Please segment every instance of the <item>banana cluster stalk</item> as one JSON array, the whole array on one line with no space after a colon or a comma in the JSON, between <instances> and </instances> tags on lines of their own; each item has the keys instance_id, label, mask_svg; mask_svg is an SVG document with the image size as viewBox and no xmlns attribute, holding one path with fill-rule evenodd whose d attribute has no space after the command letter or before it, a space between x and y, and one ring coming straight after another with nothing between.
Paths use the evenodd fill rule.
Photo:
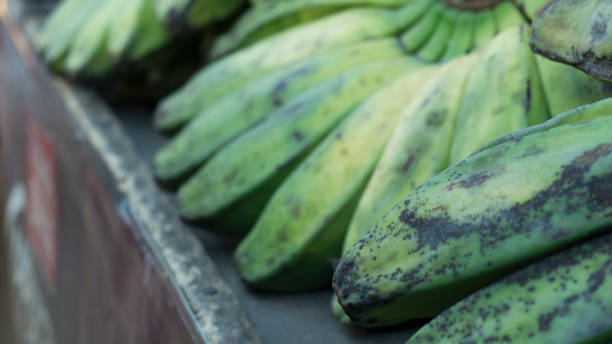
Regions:
<instances>
[{"instance_id":1,"label":"banana cluster stalk","mask_svg":"<svg viewBox=\"0 0 612 344\"><path fill-rule=\"evenodd\" d=\"M95 0L63 0L50 16L37 43L43 57L52 68L67 75L84 79L99 79L111 74L122 66L124 70L128 67L138 66L142 69L153 67L178 54L180 50L172 44L179 39L177 33L186 28L192 31L217 22L234 13L240 6L243 0L132 0L128 1L118 0L99 1Z\"/></svg>"},{"instance_id":2,"label":"banana cluster stalk","mask_svg":"<svg viewBox=\"0 0 612 344\"><path fill-rule=\"evenodd\" d=\"M612 5L609 1L601 0L574 1L569 0L555 0L549 2L537 15L534 20L531 41L532 46L535 51L551 59L574 65L589 74L597 78L612 81Z\"/></svg>"},{"instance_id":3,"label":"banana cluster stalk","mask_svg":"<svg viewBox=\"0 0 612 344\"><path fill-rule=\"evenodd\" d=\"M609 232L612 225L612 189L612 111L609 99L596 106L597 112L582 108L562 115L528 132L519 132L447 169L407 195L369 232L353 246L341 260L334 277L334 287L343 308L354 321L367 326L385 326L417 318L434 316L461 299L522 267L590 237Z\"/></svg>"}]
</instances>

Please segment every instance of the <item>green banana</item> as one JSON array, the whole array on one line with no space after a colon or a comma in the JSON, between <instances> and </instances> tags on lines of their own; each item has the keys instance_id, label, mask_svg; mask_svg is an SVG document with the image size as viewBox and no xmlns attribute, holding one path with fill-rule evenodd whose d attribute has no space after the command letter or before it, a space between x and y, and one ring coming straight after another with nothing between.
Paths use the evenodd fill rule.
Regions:
<instances>
[{"instance_id":1,"label":"green banana","mask_svg":"<svg viewBox=\"0 0 612 344\"><path fill-rule=\"evenodd\" d=\"M229 16L234 13L244 4L245 0L155 0L155 8L157 17L162 19L167 27L176 32L182 32L197 29L225 19Z\"/></svg>"},{"instance_id":2,"label":"green banana","mask_svg":"<svg viewBox=\"0 0 612 344\"><path fill-rule=\"evenodd\" d=\"M442 2L435 2L431 8L424 14L424 17L417 22L402 34L401 39L408 52L412 53L418 51L426 42L438 24L443 14L447 8Z\"/></svg>"},{"instance_id":3,"label":"green banana","mask_svg":"<svg viewBox=\"0 0 612 344\"><path fill-rule=\"evenodd\" d=\"M272 2L259 4L251 8L247 13L242 16L229 32L220 37L215 44L210 56L215 58L269 36L275 33L306 22L314 20L337 11L351 7L362 6L397 7L406 4L406 0L292 0L294 1Z\"/></svg>"},{"instance_id":4,"label":"green banana","mask_svg":"<svg viewBox=\"0 0 612 344\"><path fill-rule=\"evenodd\" d=\"M612 85L590 77L576 68L538 56L536 56L536 60L550 110L551 114L557 114L612 96Z\"/></svg>"},{"instance_id":5,"label":"green banana","mask_svg":"<svg viewBox=\"0 0 612 344\"><path fill-rule=\"evenodd\" d=\"M163 181L179 180L201 165L208 157L229 141L267 116L309 88L329 78L369 62L403 56L405 52L395 38L386 38L362 43L308 60L297 63L287 70L282 69L268 76L257 79L230 93L205 109L180 132L171 142L157 154L155 166L156 176Z\"/></svg>"},{"instance_id":6,"label":"green banana","mask_svg":"<svg viewBox=\"0 0 612 344\"><path fill-rule=\"evenodd\" d=\"M352 219L344 243L344 253L371 228L388 210L409 192L447 167L456 119L470 70L482 59L480 55L473 54L453 61L436 78L432 78L413 98L414 99L405 110L371 178Z\"/></svg>"},{"instance_id":7,"label":"green banana","mask_svg":"<svg viewBox=\"0 0 612 344\"><path fill-rule=\"evenodd\" d=\"M612 236L608 235L580 245L534 264L466 298L440 315L414 335L406 344L433 343L491 343L496 342L530 344L550 343L563 344L583 343L604 344L612 342L612 299L609 293L612 288Z\"/></svg>"},{"instance_id":8,"label":"green banana","mask_svg":"<svg viewBox=\"0 0 612 344\"><path fill-rule=\"evenodd\" d=\"M112 0L101 3L96 9L97 14L90 19L80 30L74 38L74 42L66 59L64 66L65 71L71 74L77 74L83 72L90 75L101 74L108 70L111 66L111 60L107 54L106 47L108 36L108 21L121 11L124 1Z\"/></svg>"},{"instance_id":9,"label":"green banana","mask_svg":"<svg viewBox=\"0 0 612 344\"><path fill-rule=\"evenodd\" d=\"M612 117L608 116L588 121L562 126L525 136L520 140L503 143L474 155L442 172L406 196L363 238L355 244L341 260L334 277L334 288L344 309L353 321L370 326L390 325L415 318L434 316L469 294L526 265L584 239L608 231L612 223L612 203L610 199L612 180Z\"/></svg>"},{"instance_id":10,"label":"green banana","mask_svg":"<svg viewBox=\"0 0 612 344\"><path fill-rule=\"evenodd\" d=\"M278 110L272 115L221 150L185 184L179 190L180 211L185 218L195 220L212 216L236 203L268 181L275 180L275 186L282 180L276 176L288 171L284 166L296 161L353 108L374 92L399 76L423 64L407 57L402 57L368 64L357 69L346 72L321 84L302 94ZM234 235L244 233L249 227L243 226L236 228L214 228L223 234ZM232 214L250 223L256 219Z\"/></svg>"},{"instance_id":11,"label":"green banana","mask_svg":"<svg viewBox=\"0 0 612 344\"><path fill-rule=\"evenodd\" d=\"M81 26L88 21L95 12L94 12L102 3L90 0L73 5L72 3L60 7L61 11L58 10L57 16L53 14L50 20L51 24L58 22L62 24L60 25L47 27L49 33L44 33L39 44L42 48L42 52L46 61L57 70L61 70L66 56L67 55L75 37L78 33ZM67 10L77 11L81 14L76 16Z\"/></svg>"},{"instance_id":12,"label":"green banana","mask_svg":"<svg viewBox=\"0 0 612 344\"><path fill-rule=\"evenodd\" d=\"M528 21L532 22L536 15L539 10L551 0L513 0L515 4L516 4Z\"/></svg>"},{"instance_id":13,"label":"green banana","mask_svg":"<svg viewBox=\"0 0 612 344\"><path fill-rule=\"evenodd\" d=\"M455 120L469 72L479 60L479 55L470 55L453 61L448 64L417 93L412 98L411 104L407 106L372 175L353 215L347 232L344 239L343 252L345 252L370 229L377 223L381 216L410 191L447 167ZM334 314L344 322L348 320L336 300L332 304Z\"/></svg>"},{"instance_id":14,"label":"green banana","mask_svg":"<svg viewBox=\"0 0 612 344\"><path fill-rule=\"evenodd\" d=\"M482 66L474 70L469 79L463 101L460 108L450 160L451 165L462 160L491 140L503 134L545 121L550 117L535 63L534 56L529 50L526 40L525 26L511 27L498 34L484 52Z\"/></svg>"},{"instance_id":15,"label":"green banana","mask_svg":"<svg viewBox=\"0 0 612 344\"><path fill-rule=\"evenodd\" d=\"M238 247L235 257L242 278L255 287L268 290L287 291L307 290L328 285L333 271L328 261L339 256L341 243L357 200L379 156L403 109L423 82L431 76L433 68L429 67L408 73L373 95L346 118L339 127L332 131L280 186L276 191L250 233Z\"/></svg>"},{"instance_id":16,"label":"green banana","mask_svg":"<svg viewBox=\"0 0 612 344\"><path fill-rule=\"evenodd\" d=\"M525 136L553 128L564 125L571 124L607 116L612 115L612 98L607 98L596 102L578 107L555 116L549 120L540 124L521 129L515 132L500 136L483 147L480 151L485 150L506 142L519 141Z\"/></svg>"},{"instance_id":17,"label":"green banana","mask_svg":"<svg viewBox=\"0 0 612 344\"><path fill-rule=\"evenodd\" d=\"M74 17L75 16L69 17L69 15L75 12L78 12L87 5L95 2L92 0L88 1L78 0L64 0L58 4L54 11L51 12L44 25L44 27L40 35L36 41L37 50L44 51L49 47L51 41L57 38L61 31L66 28L66 20Z\"/></svg>"},{"instance_id":18,"label":"green banana","mask_svg":"<svg viewBox=\"0 0 612 344\"><path fill-rule=\"evenodd\" d=\"M408 6L401 9L361 8L346 10L275 35L230 55L210 65L194 76L186 85L162 102L156 111L156 125L159 130L170 131L178 129L217 99L244 84L285 65L328 51L337 49L368 40L391 36L418 18L419 13L414 11L414 7Z\"/></svg>"},{"instance_id":19,"label":"green banana","mask_svg":"<svg viewBox=\"0 0 612 344\"><path fill-rule=\"evenodd\" d=\"M120 60L137 61L159 49L168 43L171 39L170 35L158 18L155 11L153 0L133 0L126 3L123 9L110 24L110 32L108 50L115 60Z\"/></svg>"},{"instance_id":20,"label":"green banana","mask_svg":"<svg viewBox=\"0 0 612 344\"><path fill-rule=\"evenodd\" d=\"M496 26L495 17L492 11L481 11L474 14L474 36L473 43L474 49L479 49L487 46L496 34L497 30Z\"/></svg>"},{"instance_id":21,"label":"green banana","mask_svg":"<svg viewBox=\"0 0 612 344\"><path fill-rule=\"evenodd\" d=\"M448 61L460 56L464 55L472 49L474 34L474 30L475 14L468 12L463 12L459 14L451 36L448 42L448 45L440 61Z\"/></svg>"},{"instance_id":22,"label":"green banana","mask_svg":"<svg viewBox=\"0 0 612 344\"><path fill-rule=\"evenodd\" d=\"M442 14L434 32L416 54L419 57L427 61L435 62L439 60L447 49L453 30L456 26L457 20L459 13L456 9L446 9Z\"/></svg>"},{"instance_id":23,"label":"green banana","mask_svg":"<svg viewBox=\"0 0 612 344\"><path fill-rule=\"evenodd\" d=\"M76 2L72 0L63 1L49 18L38 44L48 63L56 70L75 77L100 79L112 73L120 62L139 62L164 46L172 39L157 17L154 8L154 0L143 0L123 1L117 0Z\"/></svg>"},{"instance_id":24,"label":"green banana","mask_svg":"<svg viewBox=\"0 0 612 344\"><path fill-rule=\"evenodd\" d=\"M531 45L534 51L544 56L555 60L574 65L592 76L612 82L612 71L610 59L612 55L612 3L602 0L577 1L573 0L556 0L550 2L537 13L532 26Z\"/></svg>"},{"instance_id":25,"label":"green banana","mask_svg":"<svg viewBox=\"0 0 612 344\"><path fill-rule=\"evenodd\" d=\"M496 30L497 32L501 32L508 28L524 23L525 21L520 12L514 4L509 1L503 1L496 6L493 10L494 18L495 16Z\"/></svg>"}]
</instances>

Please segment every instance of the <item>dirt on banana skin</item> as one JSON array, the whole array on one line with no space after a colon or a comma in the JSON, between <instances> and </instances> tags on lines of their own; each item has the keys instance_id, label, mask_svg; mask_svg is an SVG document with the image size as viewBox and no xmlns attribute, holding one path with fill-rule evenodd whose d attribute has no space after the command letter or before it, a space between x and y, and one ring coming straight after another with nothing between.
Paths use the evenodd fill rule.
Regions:
<instances>
[{"instance_id":1,"label":"dirt on banana skin","mask_svg":"<svg viewBox=\"0 0 612 344\"><path fill-rule=\"evenodd\" d=\"M571 308L574 303L592 303L591 297L600 289L607 278L612 278L612 258L608 260L589 275L586 288L566 295L554 308L544 311L537 309L538 296L538 283L555 284L559 293L563 293L570 287L578 282L571 269L577 267L583 262L592 259L598 255L612 256L612 236L608 235L594 240L553 257L539 262L504 279L492 287L481 290L470 296L458 305L447 310L434 320L429 331L434 331L439 338L446 338L450 336L469 338L482 329L471 319L479 319L475 322L484 324L493 321L499 326L503 323L505 314L509 312L512 307L519 307L524 310L524 316L537 322L537 331L528 332L520 326L513 335L520 331L529 338L533 338L537 335L551 331L554 321L571 315ZM512 286L518 286L522 289L515 299L506 301L494 300L493 292ZM509 334L486 335L481 339L486 343L518 343L522 340L515 341ZM417 335L409 344L437 342L435 337L426 334ZM588 328L596 337L602 329L598 328ZM595 301L594 307L604 307Z\"/></svg>"},{"instance_id":2,"label":"dirt on banana skin","mask_svg":"<svg viewBox=\"0 0 612 344\"><path fill-rule=\"evenodd\" d=\"M388 228L388 233L378 237L371 233L356 244L357 257L368 241L375 240L380 243L392 235L393 240L412 240L416 235L417 247L412 253L422 252L424 246L436 251L438 246L447 244L449 240L476 234L479 238L481 254L484 248L493 249L511 237L528 233L533 230L532 223L536 214L538 225L537 230L551 232L551 240L562 241L569 233L561 231L554 233L555 229L551 227L550 220L553 215L552 211L541 211L550 200L562 200L563 210L568 215L576 212L585 205L591 214L609 212L603 216L612 216L612 173L596 177L585 182L585 176L597 160L612 153L612 142L600 145L594 149L585 153L563 168L558 174L558 178L547 188L528 201L492 214L486 214L468 223L458 223L448 215L444 207L435 208L435 214L425 217L418 215L416 209L426 204L411 204L409 199L404 205L404 209L398 219L401 225L411 229L412 234L408 233L400 228ZM437 270L424 272L422 263L409 271L404 271L399 267L394 273L374 276L361 276L358 265L353 261L341 261L334 278L334 287L341 303L348 313L353 315L390 303L438 275L452 274L457 277L460 266L452 262L446 264ZM454 187L471 187L485 183L495 177L495 172L465 177L460 174L452 176ZM383 279L403 281L406 287L395 291L390 296L382 296L375 286ZM353 295L352 299L359 299L359 305L343 302L349 295ZM432 255L428 260L433 261L438 256ZM486 264L492 268L495 264L491 261ZM423 192L421 186L414 193ZM398 226L392 223L390 227Z\"/></svg>"}]
</instances>

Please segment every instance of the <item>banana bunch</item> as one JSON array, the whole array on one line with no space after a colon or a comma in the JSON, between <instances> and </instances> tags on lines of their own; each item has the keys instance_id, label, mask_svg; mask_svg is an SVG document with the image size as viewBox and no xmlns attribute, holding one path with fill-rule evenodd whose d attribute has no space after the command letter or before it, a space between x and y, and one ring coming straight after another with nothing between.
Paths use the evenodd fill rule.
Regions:
<instances>
[{"instance_id":1,"label":"banana bunch","mask_svg":"<svg viewBox=\"0 0 612 344\"><path fill-rule=\"evenodd\" d=\"M107 76L122 66L128 71L135 66L142 68L157 65L162 61L178 54L180 49L171 46L177 41L176 33L185 28L194 30L219 21L235 11L241 4L243 0L132 0L128 1L118 0L65 0L60 3L47 20L43 31L37 42L43 57L54 70L74 77L85 78L99 78Z\"/></svg>"},{"instance_id":2,"label":"banana bunch","mask_svg":"<svg viewBox=\"0 0 612 344\"><path fill-rule=\"evenodd\" d=\"M406 344L433 343L481 343L494 342L517 343L554 343L561 344L584 343L599 343L604 344L612 342L612 299L609 293L612 288L612 235L606 235L547 258L507 277L492 285L471 295L444 312L414 335Z\"/></svg>"},{"instance_id":3,"label":"banana bunch","mask_svg":"<svg viewBox=\"0 0 612 344\"><path fill-rule=\"evenodd\" d=\"M589 74L597 78L612 81L612 18L610 14L612 10L612 5L609 1L601 0L572 1L568 0L555 0L549 2L538 14L534 20L531 41L532 46L535 51L551 59L574 65Z\"/></svg>"},{"instance_id":4,"label":"banana bunch","mask_svg":"<svg viewBox=\"0 0 612 344\"><path fill-rule=\"evenodd\" d=\"M183 87L161 102L156 111L155 125L160 131L173 132L180 129L196 117L202 117L222 98L237 94L248 85L271 74L298 69L312 59L334 54L374 40L395 38L397 44L396 51L415 55L429 62L446 61L483 46L498 32L509 26L524 22L519 11L510 2L478 1L479 6L466 6L457 1L435 0L294 0L282 2L263 2L254 7L213 49L214 57L241 47L232 53L217 60L199 72ZM337 64L352 57L338 58ZM286 28L299 21L297 26ZM341 67L336 74L344 72Z\"/></svg>"},{"instance_id":5,"label":"banana bunch","mask_svg":"<svg viewBox=\"0 0 612 344\"><path fill-rule=\"evenodd\" d=\"M435 316L463 298L523 267L594 236L609 233L612 228L612 135L612 97L597 103L561 114L547 122L500 137L486 148L438 174L400 200L373 229L351 247L338 265L333 282L339 302L353 321L365 326L386 326L417 318ZM516 296L511 315L525 311L516 290L498 285L491 287L491 300L468 299L460 305L472 307L476 303L492 306L509 295ZM439 334L445 336L465 329L462 324L479 323L488 319L476 319L455 309L455 315L446 319L461 323L448 328L454 331ZM501 311L493 314L488 326L513 325L518 321ZM535 311L555 306L541 299L542 304L535 305ZM430 337L431 329L425 331L420 340ZM492 333L494 327L485 327L482 333ZM453 337L452 342L461 342L462 338ZM557 288L555 284L547 286L545 290Z\"/></svg>"},{"instance_id":6,"label":"banana bunch","mask_svg":"<svg viewBox=\"0 0 612 344\"><path fill-rule=\"evenodd\" d=\"M245 238L236 250L235 261L244 280L259 289L278 291L301 291L328 286L333 271L330 263L340 255L343 246L347 249L404 195L454 162L459 161L500 135L546 121L553 109L562 111L610 96L610 90L570 66L538 59L530 52L520 10L506 2L482 11L464 11L456 2L408 1L400 7L386 6L353 7L328 14L247 45L206 67L180 90L160 104L155 118L158 129L178 132L156 156L155 171L160 182L179 186L178 197L181 214L186 220L203 225L221 235ZM563 89L555 85L559 80L573 82Z\"/></svg>"}]
</instances>

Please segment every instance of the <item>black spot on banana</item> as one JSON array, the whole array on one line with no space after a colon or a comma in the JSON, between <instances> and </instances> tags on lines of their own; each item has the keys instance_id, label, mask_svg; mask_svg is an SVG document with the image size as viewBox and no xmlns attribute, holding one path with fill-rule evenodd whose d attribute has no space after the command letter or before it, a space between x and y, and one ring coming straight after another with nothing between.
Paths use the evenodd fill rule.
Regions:
<instances>
[{"instance_id":1,"label":"black spot on banana","mask_svg":"<svg viewBox=\"0 0 612 344\"><path fill-rule=\"evenodd\" d=\"M544 259L494 284L471 295L444 312L415 334L407 344L430 343L516 343L526 344L555 343L561 344L582 343L599 343L604 344L612 342L612 299L609 294L612 289L612 236L608 235L582 244L549 258Z\"/></svg>"},{"instance_id":2,"label":"black spot on banana","mask_svg":"<svg viewBox=\"0 0 612 344\"><path fill-rule=\"evenodd\" d=\"M341 260L334 277L334 286L341 305L354 322L367 326L389 325L416 318L434 316L462 298L521 267L595 235L607 232L612 224L612 117L603 117L584 122L561 126L524 136L519 140L505 142L483 151L442 172L406 196L364 237L355 244Z\"/></svg>"}]
</instances>

